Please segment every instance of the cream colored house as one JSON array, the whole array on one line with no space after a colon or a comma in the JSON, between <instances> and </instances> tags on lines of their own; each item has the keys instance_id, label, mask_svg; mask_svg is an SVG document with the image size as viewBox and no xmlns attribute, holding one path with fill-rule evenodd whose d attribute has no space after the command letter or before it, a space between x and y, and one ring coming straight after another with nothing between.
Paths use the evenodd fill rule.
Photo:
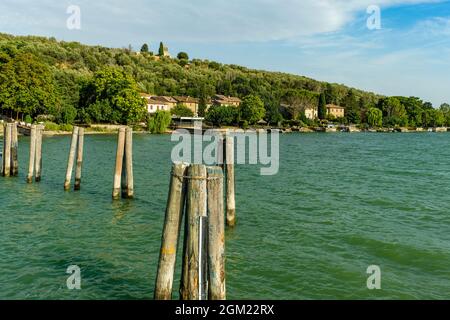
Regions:
<instances>
[{"instance_id":1,"label":"cream colored house","mask_svg":"<svg viewBox=\"0 0 450 320\"><path fill-rule=\"evenodd\" d=\"M216 105L225 106L240 106L242 100L236 97L227 96L221 95L215 95L212 99L212 104Z\"/></svg>"},{"instance_id":2,"label":"cream colored house","mask_svg":"<svg viewBox=\"0 0 450 320\"><path fill-rule=\"evenodd\" d=\"M337 118L341 118L345 116L345 108L343 107L331 104L329 104L325 107L327 107L327 115L332 115Z\"/></svg>"},{"instance_id":3,"label":"cream colored house","mask_svg":"<svg viewBox=\"0 0 450 320\"><path fill-rule=\"evenodd\" d=\"M304 112L307 119L314 120L318 118L318 108L316 107L307 107Z\"/></svg>"},{"instance_id":4,"label":"cream colored house","mask_svg":"<svg viewBox=\"0 0 450 320\"><path fill-rule=\"evenodd\" d=\"M199 99L190 97L188 96L175 96L172 98L176 100L178 105L183 105L190 109L194 114L194 115L198 115Z\"/></svg>"}]
</instances>

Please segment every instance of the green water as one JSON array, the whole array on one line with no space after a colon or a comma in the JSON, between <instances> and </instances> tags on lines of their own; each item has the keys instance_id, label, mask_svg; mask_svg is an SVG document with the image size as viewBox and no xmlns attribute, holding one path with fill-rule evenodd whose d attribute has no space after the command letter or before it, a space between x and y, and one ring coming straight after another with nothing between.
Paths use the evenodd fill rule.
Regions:
<instances>
[{"instance_id":1,"label":"green water","mask_svg":"<svg viewBox=\"0 0 450 320\"><path fill-rule=\"evenodd\" d=\"M259 166L237 166L236 173L237 228L226 233L228 299L370 299L374 298L423 299L450 299L450 134L416 134L293 134L280 136L280 170L277 176L259 176ZM86 136L85 141L85 160L81 193L63 192L63 184L70 137L44 138L43 181L39 184L26 185L25 174L28 163L28 138L20 137L20 178L0 178L0 299L152 299L169 178L171 143L169 136L134 135L135 200L114 202L110 199L116 140L114 136ZM81 267L82 289L70 291L66 286L66 268L73 264ZM370 265L380 265L382 290L368 290L366 269ZM174 289L178 289L180 268L178 264Z\"/></svg>"}]
</instances>

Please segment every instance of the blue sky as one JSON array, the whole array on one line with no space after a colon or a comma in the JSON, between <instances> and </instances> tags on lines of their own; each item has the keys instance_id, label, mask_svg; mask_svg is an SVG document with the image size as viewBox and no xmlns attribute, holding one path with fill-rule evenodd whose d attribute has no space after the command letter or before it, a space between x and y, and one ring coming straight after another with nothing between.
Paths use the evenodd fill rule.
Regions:
<instances>
[{"instance_id":1,"label":"blue sky","mask_svg":"<svg viewBox=\"0 0 450 320\"><path fill-rule=\"evenodd\" d=\"M130 44L137 49L145 42L149 43L152 50L156 51L159 41L165 41L172 54L185 50L193 57L243 65L253 68L286 72L308 76L320 80L340 83L387 95L417 96L438 106L444 102L450 102L450 0L226 0L130 0L126 1L82 0L2 0L0 4L0 32L22 35L32 35L54 36L58 39L79 41L88 44L98 44L114 47L124 47ZM366 10L369 5L379 5L381 9L381 30L369 30L366 26L367 15ZM68 5L78 5L81 10L81 30L68 30L65 22L69 16L66 12Z\"/></svg>"}]
</instances>

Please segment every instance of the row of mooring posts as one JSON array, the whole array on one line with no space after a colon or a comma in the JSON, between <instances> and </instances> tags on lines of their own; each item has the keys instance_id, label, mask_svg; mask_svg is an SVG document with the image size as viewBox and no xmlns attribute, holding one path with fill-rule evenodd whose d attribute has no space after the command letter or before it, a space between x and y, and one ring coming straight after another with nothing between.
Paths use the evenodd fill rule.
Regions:
<instances>
[{"instance_id":1,"label":"row of mooring posts","mask_svg":"<svg viewBox=\"0 0 450 320\"><path fill-rule=\"evenodd\" d=\"M18 138L17 123L5 123L3 127L3 136L2 171L2 175L6 177L13 176L17 176L19 171L18 164Z\"/></svg>"},{"instance_id":2,"label":"row of mooring posts","mask_svg":"<svg viewBox=\"0 0 450 320\"><path fill-rule=\"evenodd\" d=\"M183 218L184 216L184 232L180 289L180 299L185 300L226 300L225 273L225 234L224 201L224 184L223 171L220 166L210 167L199 164L188 165L183 163L175 163L172 169L162 239L154 296L155 300L168 300L172 299L172 293L178 243Z\"/></svg>"}]
</instances>

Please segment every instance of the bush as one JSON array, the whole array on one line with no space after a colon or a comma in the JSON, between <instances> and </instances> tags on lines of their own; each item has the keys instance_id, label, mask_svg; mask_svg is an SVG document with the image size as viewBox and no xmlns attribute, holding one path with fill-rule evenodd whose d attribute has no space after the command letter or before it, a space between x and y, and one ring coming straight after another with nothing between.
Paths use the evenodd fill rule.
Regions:
<instances>
[{"instance_id":1,"label":"bush","mask_svg":"<svg viewBox=\"0 0 450 320\"><path fill-rule=\"evenodd\" d=\"M171 110L171 114L181 117L193 117L194 115L194 114L191 109L190 110L187 106L180 104L182 105L178 105Z\"/></svg>"},{"instance_id":2,"label":"bush","mask_svg":"<svg viewBox=\"0 0 450 320\"><path fill-rule=\"evenodd\" d=\"M206 117L205 117L207 122L211 123L216 126L229 125L231 125L235 123L238 116L238 110L236 107L228 106L211 106L207 112Z\"/></svg>"},{"instance_id":3,"label":"bush","mask_svg":"<svg viewBox=\"0 0 450 320\"><path fill-rule=\"evenodd\" d=\"M55 123L50 121L46 121L45 123L44 121L45 130L48 131L58 131L59 129L59 125Z\"/></svg>"},{"instance_id":4,"label":"bush","mask_svg":"<svg viewBox=\"0 0 450 320\"><path fill-rule=\"evenodd\" d=\"M171 115L169 111L157 111L154 116L150 117L148 120L148 129L151 133L156 134L161 134L166 132L171 122Z\"/></svg>"},{"instance_id":5,"label":"bush","mask_svg":"<svg viewBox=\"0 0 450 320\"><path fill-rule=\"evenodd\" d=\"M239 121L239 127L245 130L247 130L249 127L248 121L246 120L243 120Z\"/></svg>"},{"instance_id":6,"label":"bush","mask_svg":"<svg viewBox=\"0 0 450 320\"><path fill-rule=\"evenodd\" d=\"M73 125L69 124L63 124L59 125L59 130L62 131L72 132L73 130Z\"/></svg>"},{"instance_id":7,"label":"bush","mask_svg":"<svg viewBox=\"0 0 450 320\"><path fill-rule=\"evenodd\" d=\"M27 123L31 124L33 121L32 117L30 115L26 115L25 118L25 123Z\"/></svg>"}]
</instances>

